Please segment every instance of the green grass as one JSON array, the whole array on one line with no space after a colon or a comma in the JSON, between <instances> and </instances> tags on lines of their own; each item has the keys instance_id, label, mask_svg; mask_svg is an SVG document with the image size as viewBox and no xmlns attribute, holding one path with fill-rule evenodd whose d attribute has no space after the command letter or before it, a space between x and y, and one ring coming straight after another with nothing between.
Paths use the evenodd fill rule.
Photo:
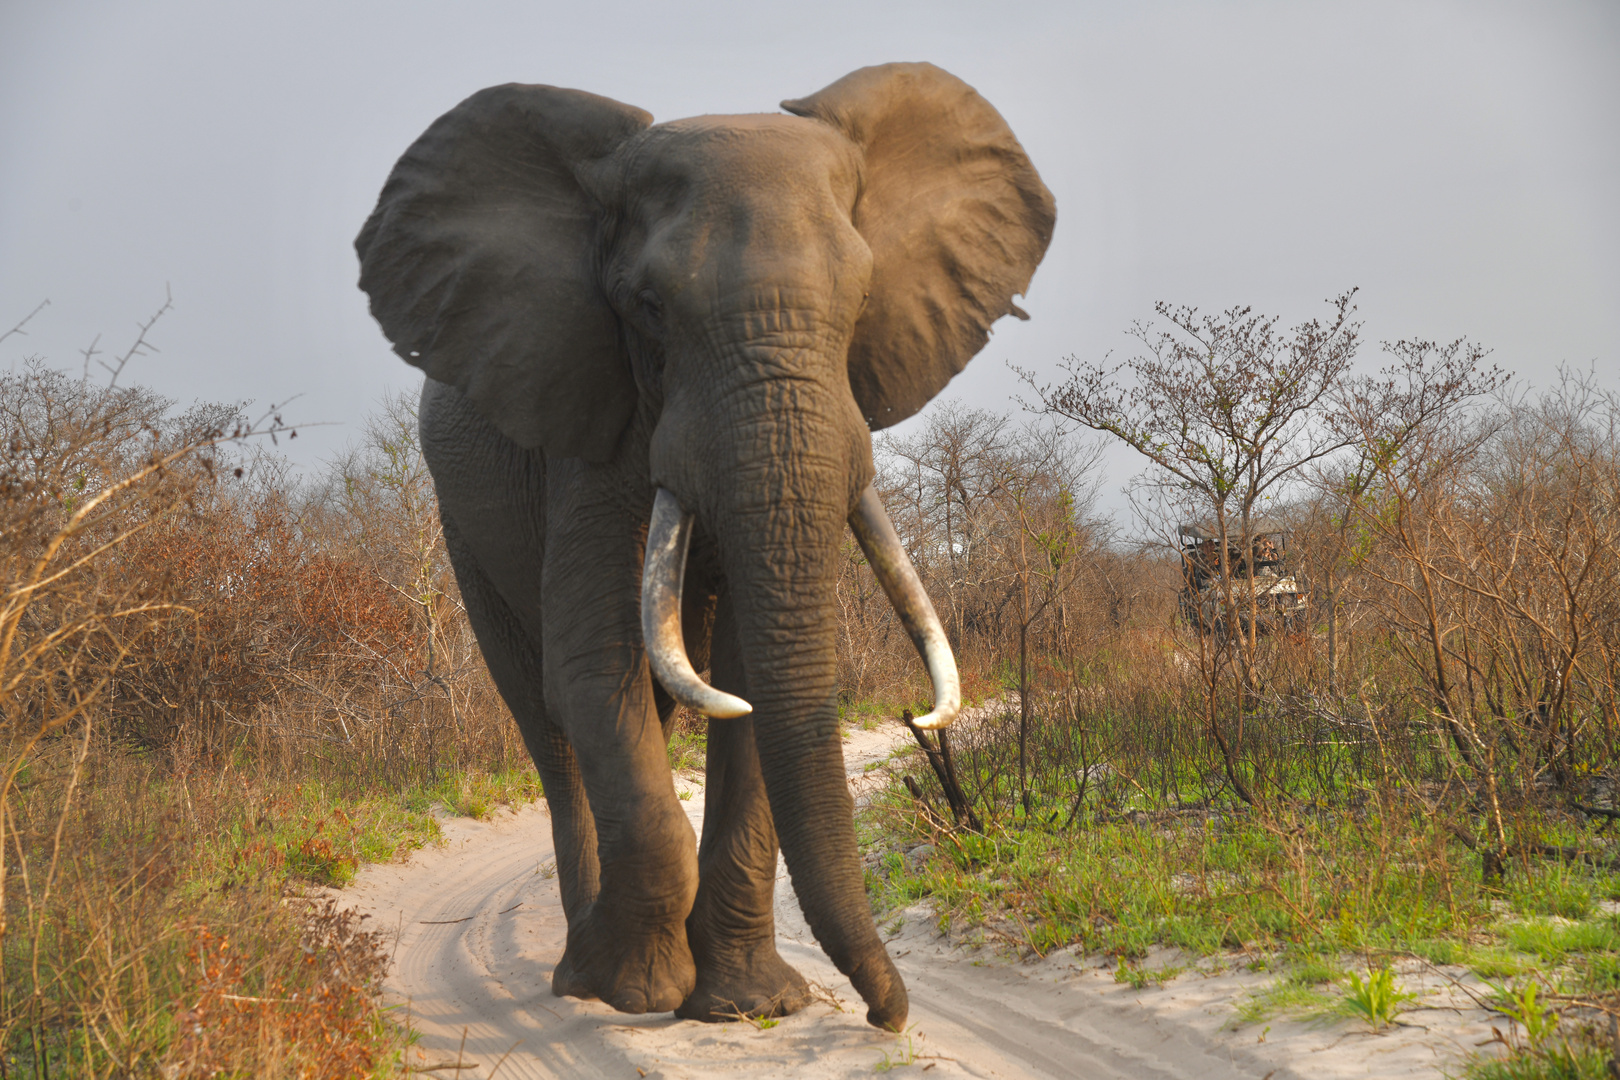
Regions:
<instances>
[{"instance_id":1,"label":"green grass","mask_svg":"<svg viewBox=\"0 0 1620 1080\"><path fill-rule=\"evenodd\" d=\"M1606 893L1613 888L1612 875L1604 875L1600 882L1582 868L1555 862L1548 862L1527 874L1510 876L1507 883L1507 897L1514 911L1527 916L1554 916L1577 920L1590 916L1595 908L1595 893L1602 891Z\"/></svg>"},{"instance_id":2,"label":"green grass","mask_svg":"<svg viewBox=\"0 0 1620 1080\"><path fill-rule=\"evenodd\" d=\"M1598 902L1620 893L1620 877L1601 868L1531 856L1511 859L1504 880L1486 884L1479 856L1420 803L1402 803L1398 795L1371 802L1347 784L1341 800L1272 808L1269 817L1230 803L1194 815L1155 810L1142 794L1087 813L1067 830L1040 803L1028 818L1009 807L1001 818L989 817L984 834L937 831L898 780L901 770L931 784L925 764L902 756L891 765L891 781L860 817L864 844L883 853L868 862L867 887L878 917L921 900L932 901L941 932L957 938L1044 956L1061 949L1116 956L1116 980L1141 988L1165 978L1138 964L1154 946L1179 948L1194 958L1229 958L1240 950L1254 969L1276 971L1280 978L1239 1005L1237 1021L1248 1024L1281 1014L1320 1018L1351 1017L1382 1028L1408 1000L1389 968L1402 955L1465 969L1508 990L1498 1003L1508 1016L1532 983L1568 994L1620 994L1620 917L1599 911ZM1481 1059L1467 1065L1469 1079L1606 1076L1577 1038L1572 1050L1544 1025L1535 1044L1523 1040L1505 1060ZM1566 824L1543 834L1548 841L1601 850L1604 839ZM921 841L932 845L922 858L900 856Z\"/></svg>"},{"instance_id":3,"label":"green grass","mask_svg":"<svg viewBox=\"0 0 1620 1080\"><path fill-rule=\"evenodd\" d=\"M1489 945L1464 949L1460 962L1480 978L1489 981L1521 976L1533 970L1535 965L1534 958L1498 945Z\"/></svg>"},{"instance_id":4,"label":"green grass","mask_svg":"<svg viewBox=\"0 0 1620 1080\"><path fill-rule=\"evenodd\" d=\"M1614 995L1620 993L1620 957L1611 953L1580 958L1576 964L1577 988L1581 993Z\"/></svg>"},{"instance_id":5,"label":"green grass","mask_svg":"<svg viewBox=\"0 0 1620 1080\"><path fill-rule=\"evenodd\" d=\"M686 770L703 771L706 766L707 733L705 724L689 728L678 724L671 734L667 749L670 768L675 771Z\"/></svg>"},{"instance_id":6,"label":"green grass","mask_svg":"<svg viewBox=\"0 0 1620 1080\"><path fill-rule=\"evenodd\" d=\"M1611 1075L1607 1067L1608 1054L1596 1046L1574 1046L1564 1042L1538 1050L1519 1051L1501 1059L1477 1059L1468 1063L1461 1074L1464 1080L1610 1080Z\"/></svg>"},{"instance_id":7,"label":"green grass","mask_svg":"<svg viewBox=\"0 0 1620 1080\"><path fill-rule=\"evenodd\" d=\"M896 1069L915 1065L919 1057L912 1036L907 1033L896 1037L896 1043L893 1051L880 1051L881 1056L874 1066L873 1071L879 1073L886 1073ZM902 1046L901 1039L905 1040Z\"/></svg>"},{"instance_id":8,"label":"green grass","mask_svg":"<svg viewBox=\"0 0 1620 1080\"><path fill-rule=\"evenodd\" d=\"M1298 985L1309 986L1340 981L1346 975L1346 970L1337 955L1305 954L1288 958L1285 968L1287 980Z\"/></svg>"},{"instance_id":9,"label":"green grass","mask_svg":"<svg viewBox=\"0 0 1620 1080\"><path fill-rule=\"evenodd\" d=\"M433 810L436 806L453 815L485 820L498 806L531 802L541 796L540 780L530 766L500 772L464 769L447 773L435 783L397 790L379 789L356 791L314 780L277 789L262 789L239 804L212 807L222 820L201 837L189 862L181 896L189 897L238 885L249 879L290 879L339 888L349 883L361 864L391 861L440 839L441 831ZM157 801L177 800L179 792L154 791Z\"/></svg>"},{"instance_id":10,"label":"green grass","mask_svg":"<svg viewBox=\"0 0 1620 1080\"><path fill-rule=\"evenodd\" d=\"M839 704L839 719L845 726L870 731L885 723L896 722L901 710L898 706L881 705L873 702L862 702L844 703ZM915 716L927 711L927 707L918 708L913 706L912 710Z\"/></svg>"},{"instance_id":11,"label":"green grass","mask_svg":"<svg viewBox=\"0 0 1620 1080\"><path fill-rule=\"evenodd\" d=\"M984 837L959 833L938 839L937 854L915 869L887 862L875 896L881 904L933 897L961 928L1006 921L1042 927L1048 946L1073 946L1085 951L1140 956L1149 945L1177 946L1202 955L1239 947L1274 949L1311 943L1326 951L1351 951L1440 936L1464 936L1492 919L1488 895L1463 883L1467 861L1412 871L1399 870L1367 849L1353 830L1328 828L1304 846L1281 843L1275 828L1240 819L1153 829L1126 823L1099 824L1067 832L1035 825L1017 830L991 825ZM1339 869L1348 855L1371 864L1352 874Z\"/></svg>"},{"instance_id":12,"label":"green grass","mask_svg":"<svg viewBox=\"0 0 1620 1080\"><path fill-rule=\"evenodd\" d=\"M903 711L909 711L915 718L927 713L934 707L931 698L924 697L911 701L881 702L863 701L855 702L841 701L838 706L839 719L846 728L857 728L864 731L871 731L881 726L899 725ZM979 703L968 694L964 699L964 705L971 707ZM1016 686L1016 678L1012 685ZM996 693L1002 692L997 688Z\"/></svg>"},{"instance_id":13,"label":"green grass","mask_svg":"<svg viewBox=\"0 0 1620 1080\"><path fill-rule=\"evenodd\" d=\"M1299 984L1288 979L1283 979L1250 995L1238 1004L1233 1019L1235 1027L1264 1022L1278 1016L1302 1017L1312 1019L1324 1018L1332 1014L1335 1004L1334 997L1312 986Z\"/></svg>"},{"instance_id":14,"label":"green grass","mask_svg":"<svg viewBox=\"0 0 1620 1080\"><path fill-rule=\"evenodd\" d=\"M1335 957L1374 950L1469 966L1485 977L1512 977L1528 966L1566 963L1576 956L1620 957L1620 922L1595 914L1595 898L1613 887L1613 875L1589 867L1542 860L1516 866L1508 893L1484 885L1479 858L1422 811L1277 811L1269 820L1237 808L1202 817L1165 815L1147 821L1085 818L1067 830L1043 820L988 823L984 836L963 832L934 835L902 785L891 783L862 821L869 844L892 850L930 841L935 853L911 864L892 853L871 870L868 885L880 910L931 898L953 934L982 930L1043 953L1059 947L1138 958L1152 945L1175 946L1201 956L1239 948L1283 953L1290 957ZM1502 918L1503 899L1518 918Z\"/></svg>"},{"instance_id":15,"label":"green grass","mask_svg":"<svg viewBox=\"0 0 1620 1080\"><path fill-rule=\"evenodd\" d=\"M1613 917L1580 922L1555 922L1550 919L1535 919L1503 925L1499 931L1501 938L1511 948L1521 953L1531 954L1544 964L1563 963L1573 954L1604 953L1620 957L1620 926Z\"/></svg>"},{"instance_id":16,"label":"green grass","mask_svg":"<svg viewBox=\"0 0 1620 1080\"><path fill-rule=\"evenodd\" d=\"M487 819L497 807L529 803L539 799L542 793L539 777L532 767L525 765L505 771L459 770L448 774L436 784L411 794L411 803L420 807L424 799L439 802L452 814L482 820Z\"/></svg>"},{"instance_id":17,"label":"green grass","mask_svg":"<svg viewBox=\"0 0 1620 1080\"><path fill-rule=\"evenodd\" d=\"M1130 963L1122 955L1114 975L1114 982L1122 984L1126 984L1137 990L1161 986L1187 970L1183 965L1172 965L1156 968L1146 968Z\"/></svg>"}]
</instances>

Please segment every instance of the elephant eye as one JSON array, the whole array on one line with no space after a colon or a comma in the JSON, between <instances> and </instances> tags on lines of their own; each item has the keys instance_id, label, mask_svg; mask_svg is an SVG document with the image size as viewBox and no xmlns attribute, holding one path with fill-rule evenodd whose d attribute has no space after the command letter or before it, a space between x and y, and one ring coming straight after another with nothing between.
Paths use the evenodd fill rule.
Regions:
<instances>
[{"instance_id":1,"label":"elephant eye","mask_svg":"<svg viewBox=\"0 0 1620 1080\"><path fill-rule=\"evenodd\" d=\"M642 312L652 329L662 329L663 309L661 301L651 289L644 289L639 293L637 298Z\"/></svg>"}]
</instances>

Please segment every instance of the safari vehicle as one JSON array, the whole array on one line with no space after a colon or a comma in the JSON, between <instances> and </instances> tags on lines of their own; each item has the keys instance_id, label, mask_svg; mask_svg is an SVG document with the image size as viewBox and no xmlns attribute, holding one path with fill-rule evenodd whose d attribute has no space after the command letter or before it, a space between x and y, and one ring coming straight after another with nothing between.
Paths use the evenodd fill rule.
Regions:
<instances>
[{"instance_id":1,"label":"safari vehicle","mask_svg":"<svg viewBox=\"0 0 1620 1080\"><path fill-rule=\"evenodd\" d=\"M1231 583L1231 597L1239 624L1246 630L1253 609L1258 633L1301 632L1308 626L1308 596L1287 564L1287 529L1272 521L1252 521L1250 550L1243 551L1241 531L1229 525L1227 558ZM1227 632L1227 611L1222 588L1218 531L1208 523L1190 523L1179 526L1183 583L1179 596L1179 612L1184 619L1201 633L1221 635ZM1254 599L1252 607L1249 596L1251 568Z\"/></svg>"}]
</instances>

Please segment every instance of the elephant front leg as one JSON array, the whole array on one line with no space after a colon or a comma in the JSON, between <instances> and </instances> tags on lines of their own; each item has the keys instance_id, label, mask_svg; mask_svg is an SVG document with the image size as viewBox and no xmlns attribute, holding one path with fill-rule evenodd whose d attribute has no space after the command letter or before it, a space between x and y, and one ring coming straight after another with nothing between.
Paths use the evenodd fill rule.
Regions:
<instances>
[{"instance_id":1,"label":"elephant front leg","mask_svg":"<svg viewBox=\"0 0 1620 1080\"><path fill-rule=\"evenodd\" d=\"M560 996L597 997L621 1011L635 1013L672 1011L689 995L696 978L684 924L696 891L697 873L693 832L675 795L656 713L644 678L617 680L617 692L602 695L599 681L577 676L571 683L570 733L595 825L600 890L578 919L570 919L566 947L553 976L553 991Z\"/></svg>"},{"instance_id":2,"label":"elephant front leg","mask_svg":"<svg viewBox=\"0 0 1620 1080\"><path fill-rule=\"evenodd\" d=\"M689 996L695 983L695 964L685 935L684 916L691 906L696 880L690 826L683 838L648 800L632 798L623 803L633 821L628 828L596 817L601 867L601 890L582 918L569 923L566 948L553 973L553 993L559 996L598 998L624 1013L670 1012ZM635 840L623 839L627 830L640 834Z\"/></svg>"},{"instance_id":3,"label":"elephant front leg","mask_svg":"<svg viewBox=\"0 0 1620 1080\"><path fill-rule=\"evenodd\" d=\"M697 986L676 1013L684 1018L718 1022L744 1016L783 1016L808 1005L810 995L804 978L781 958L776 948L773 906L778 850L776 832L761 773L751 719L709 721L703 836L698 855L700 880L695 904L687 922L687 936L697 968ZM715 627L713 659L714 685L744 695L727 602L721 600Z\"/></svg>"},{"instance_id":4,"label":"elephant front leg","mask_svg":"<svg viewBox=\"0 0 1620 1080\"><path fill-rule=\"evenodd\" d=\"M600 889L579 920L570 919L567 946L552 979L557 995L596 997L624 1012L671 1012L692 992L696 974L684 927L698 885L694 834L675 793L639 628L639 578L641 555L632 527L611 527L612 509L574 505L561 514L553 507L544 577L546 593L545 690L550 714L562 726L577 759L595 828Z\"/></svg>"}]
</instances>

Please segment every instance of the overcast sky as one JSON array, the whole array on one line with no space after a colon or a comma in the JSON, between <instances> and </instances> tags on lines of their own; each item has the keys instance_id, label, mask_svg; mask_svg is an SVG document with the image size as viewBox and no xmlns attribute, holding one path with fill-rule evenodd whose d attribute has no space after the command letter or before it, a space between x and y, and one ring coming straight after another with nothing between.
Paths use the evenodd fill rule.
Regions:
<instances>
[{"instance_id":1,"label":"overcast sky","mask_svg":"<svg viewBox=\"0 0 1620 1080\"><path fill-rule=\"evenodd\" d=\"M381 393L418 384L415 373L392 355L358 292L352 242L396 156L436 117L477 88L508 81L543 82L606 94L667 120L700 113L771 111L865 64L928 59L970 82L1005 115L1058 200L1057 234L1025 304L1032 322L1003 321L985 350L944 395L1011 411L1018 388L1006 361L1050 373L1065 355L1095 358L1130 345L1123 332L1161 299L1213 310L1242 302L1292 323L1328 312L1323 300L1356 285L1369 339L1467 336L1492 348L1499 364L1543 385L1561 363L1595 366L1603 385L1620 389L1620 3L1097 3L688 2L578 3L105 2L0 0L0 333L46 298L52 305L0 347L0 366L37 354L67 368L98 333L106 350L124 347L170 286L176 306L153 334L162 354L138 362L132 377L180 399L298 399L288 416L334 426L303 429L294 455L305 464L337 452ZM1112 454L1109 489L1127 481L1133 462Z\"/></svg>"}]
</instances>

